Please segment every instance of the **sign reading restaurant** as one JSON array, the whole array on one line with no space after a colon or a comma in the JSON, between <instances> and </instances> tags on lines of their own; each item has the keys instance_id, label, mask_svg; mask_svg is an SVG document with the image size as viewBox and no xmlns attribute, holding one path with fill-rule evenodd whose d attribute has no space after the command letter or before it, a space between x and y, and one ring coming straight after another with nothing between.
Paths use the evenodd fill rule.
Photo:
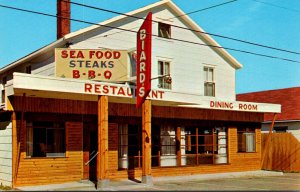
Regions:
<instances>
[{"instance_id":1,"label":"sign reading restaurant","mask_svg":"<svg viewBox=\"0 0 300 192\"><path fill-rule=\"evenodd\" d=\"M192 97L184 93L175 92L163 90L152 89L146 97L147 99L164 101L169 102L167 101L178 103L177 105L174 103L172 104L173 106L198 108L207 109L228 110L233 111L263 112L275 111L280 112L280 108L279 105L275 107L273 105L262 103L245 102L237 101L228 101L214 100L206 99L200 96L193 95ZM97 82L93 83L84 83L83 93L87 94L112 96L132 98L136 98L138 93L137 92L137 87L128 85L116 84L107 83L101 82ZM187 102L188 96L189 98Z\"/></svg>"},{"instance_id":2,"label":"sign reading restaurant","mask_svg":"<svg viewBox=\"0 0 300 192\"><path fill-rule=\"evenodd\" d=\"M55 51L56 73L57 77L69 78L78 79L108 81L128 81L128 72L127 68L128 64L128 58L127 51L121 50L95 49L74 49L60 48L56 48Z\"/></svg>"}]
</instances>

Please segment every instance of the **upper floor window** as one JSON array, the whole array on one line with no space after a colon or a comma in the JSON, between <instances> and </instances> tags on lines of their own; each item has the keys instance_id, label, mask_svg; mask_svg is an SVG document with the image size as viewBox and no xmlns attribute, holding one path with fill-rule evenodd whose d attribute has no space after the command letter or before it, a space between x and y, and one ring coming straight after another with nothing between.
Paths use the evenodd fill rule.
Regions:
<instances>
[{"instance_id":1,"label":"upper floor window","mask_svg":"<svg viewBox=\"0 0 300 192\"><path fill-rule=\"evenodd\" d=\"M164 61L158 61L158 76L161 76L170 75L170 62ZM166 79L168 78L164 77L160 77L162 78L158 78L158 87L160 88L167 89L171 89L171 83L167 82Z\"/></svg>"},{"instance_id":2,"label":"upper floor window","mask_svg":"<svg viewBox=\"0 0 300 192\"><path fill-rule=\"evenodd\" d=\"M171 37L171 26L168 24L162 23L158 23L158 36L163 38L167 38L170 39Z\"/></svg>"},{"instance_id":3,"label":"upper floor window","mask_svg":"<svg viewBox=\"0 0 300 192\"><path fill-rule=\"evenodd\" d=\"M214 68L210 67L204 67L204 96L215 96L215 90L214 73Z\"/></svg>"},{"instance_id":4,"label":"upper floor window","mask_svg":"<svg viewBox=\"0 0 300 192\"><path fill-rule=\"evenodd\" d=\"M254 152L256 151L255 146L255 140L256 142L255 133L255 129L253 128L242 128L244 129L240 129L237 131L238 141L238 152Z\"/></svg>"}]
</instances>

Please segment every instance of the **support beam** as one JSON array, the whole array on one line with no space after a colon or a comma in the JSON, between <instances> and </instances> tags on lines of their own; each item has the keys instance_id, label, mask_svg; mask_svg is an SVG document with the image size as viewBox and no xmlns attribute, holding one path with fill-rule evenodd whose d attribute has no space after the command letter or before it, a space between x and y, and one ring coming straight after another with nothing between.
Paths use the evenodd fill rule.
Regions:
<instances>
[{"instance_id":1,"label":"support beam","mask_svg":"<svg viewBox=\"0 0 300 192\"><path fill-rule=\"evenodd\" d=\"M15 187L16 183L16 179L17 179L16 175L17 171L17 157L18 149L17 151L18 146L17 135L17 126L16 113L14 110L12 113L12 145L12 177L13 181L12 183L12 187Z\"/></svg>"},{"instance_id":2,"label":"support beam","mask_svg":"<svg viewBox=\"0 0 300 192\"><path fill-rule=\"evenodd\" d=\"M107 187L109 183L108 174L108 97L106 96L99 96L98 101L98 153L99 151L97 158L97 180L98 180L97 184L97 188L99 189Z\"/></svg>"},{"instance_id":3,"label":"support beam","mask_svg":"<svg viewBox=\"0 0 300 192\"><path fill-rule=\"evenodd\" d=\"M181 166L181 158L182 160L181 151L181 127L177 127L176 130L176 148L177 162L177 166Z\"/></svg>"},{"instance_id":4,"label":"support beam","mask_svg":"<svg viewBox=\"0 0 300 192\"><path fill-rule=\"evenodd\" d=\"M261 168L265 168L263 167L266 160L266 155L268 151L268 154L273 154L271 153L272 149L272 135L273 129L275 122L275 121L277 117L277 113L274 113L272 122L269 128L269 134L263 150L263 153L261 163ZM270 155L268 160L272 162L272 155ZM267 169L272 170L272 167L268 167ZM269 165L272 165L272 163L269 163Z\"/></svg>"},{"instance_id":5,"label":"support beam","mask_svg":"<svg viewBox=\"0 0 300 192\"><path fill-rule=\"evenodd\" d=\"M142 167L142 183L149 184L147 185L152 185L153 183L151 172L151 100L145 100L145 101L142 106L142 162L143 160Z\"/></svg>"}]
</instances>

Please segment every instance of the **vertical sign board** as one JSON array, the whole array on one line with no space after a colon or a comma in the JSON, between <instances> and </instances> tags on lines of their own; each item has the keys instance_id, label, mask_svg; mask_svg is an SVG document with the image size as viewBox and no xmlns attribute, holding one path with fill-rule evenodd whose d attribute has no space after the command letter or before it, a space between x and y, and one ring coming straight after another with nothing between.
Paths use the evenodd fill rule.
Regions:
<instances>
[{"instance_id":1,"label":"vertical sign board","mask_svg":"<svg viewBox=\"0 0 300 192\"><path fill-rule=\"evenodd\" d=\"M136 101L136 108L140 107L145 100L147 96L151 90L151 64L152 32L152 12L149 12L145 20L139 30L137 34L137 74Z\"/></svg>"}]
</instances>

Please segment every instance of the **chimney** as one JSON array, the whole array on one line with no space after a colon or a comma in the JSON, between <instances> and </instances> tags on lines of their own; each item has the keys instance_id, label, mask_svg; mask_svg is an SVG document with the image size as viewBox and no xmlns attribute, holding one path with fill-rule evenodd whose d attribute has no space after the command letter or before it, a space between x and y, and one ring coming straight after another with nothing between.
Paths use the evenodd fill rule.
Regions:
<instances>
[{"instance_id":1,"label":"chimney","mask_svg":"<svg viewBox=\"0 0 300 192\"><path fill-rule=\"evenodd\" d=\"M66 35L66 34L70 33L70 0L57 0L57 39L59 39Z\"/></svg>"}]
</instances>

